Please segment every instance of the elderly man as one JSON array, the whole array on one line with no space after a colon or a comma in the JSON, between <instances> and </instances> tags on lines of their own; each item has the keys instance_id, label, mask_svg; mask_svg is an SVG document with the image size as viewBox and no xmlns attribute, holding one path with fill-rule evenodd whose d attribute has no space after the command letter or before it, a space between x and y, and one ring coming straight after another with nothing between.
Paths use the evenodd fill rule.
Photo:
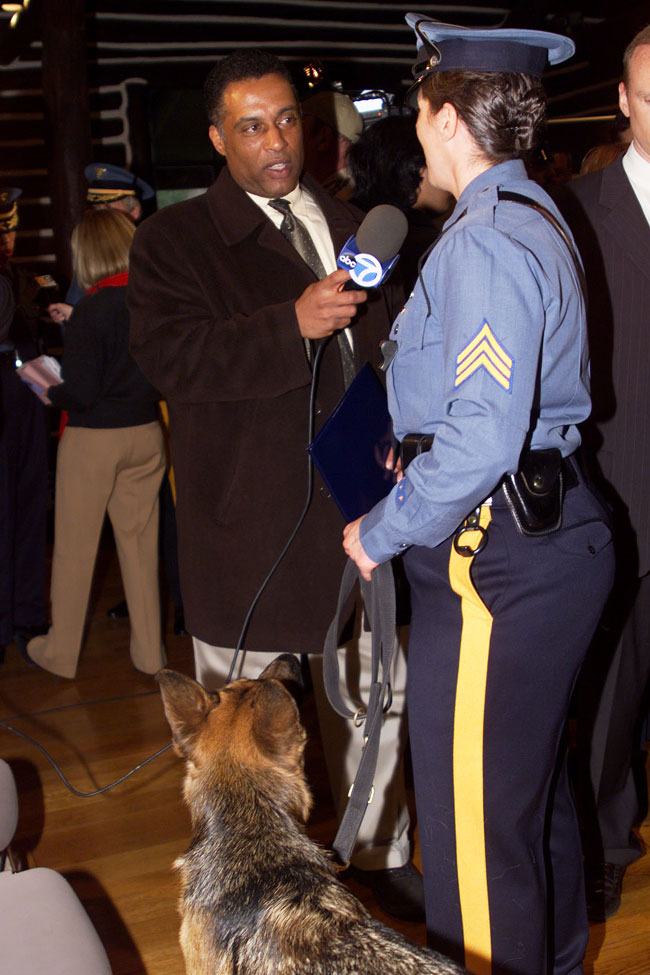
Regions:
<instances>
[{"instance_id":1,"label":"elderly man","mask_svg":"<svg viewBox=\"0 0 650 975\"><path fill-rule=\"evenodd\" d=\"M354 187L348 163L349 148L356 143L363 131L363 119L349 96L336 91L322 91L305 99L302 104L304 147L304 169L322 185L329 194L347 202L354 196Z\"/></svg>"},{"instance_id":2,"label":"elderly man","mask_svg":"<svg viewBox=\"0 0 650 975\"><path fill-rule=\"evenodd\" d=\"M224 683L249 608L298 521L308 496L307 442L315 343L325 342L315 387L318 425L328 416L362 362L376 363L379 343L388 333L390 318L385 294L342 290L349 273L336 269L335 254L358 225L358 212L329 197L310 177L301 180L303 149L300 110L287 71L277 57L255 50L226 57L209 73L205 88L210 140L227 165L205 195L164 209L140 225L132 250L129 289L133 353L145 373L167 399L176 472L180 567L187 626L193 637L197 679L210 688ZM335 605L344 561L338 550L343 520L317 476L305 520L253 612L245 639L244 674L254 677L277 652L320 654ZM384 907L403 916L421 917L421 878L409 862L408 823L402 776L404 658L399 655L391 714L386 719L374 799L365 818L354 858L359 878L370 885ZM335 719L323 693L321 657L310 658L330 779L340 813L360 756L362 733ZM346 667L366 690L368 682L368 635L362 632Z\"/></svg>"},{"instance_id":3,"label":"elderly man","mask_svg":"<svg viewBox=\"0 0 650 975\"><path fill-rule=\"evenodd\" d=\"M640 748L643 700L650 670L650 510L647 503L650 450L647 428L650 405L648 326L650 311L650 25L635 36L624 53L624 77L619 86L620 109L630 121L633 140L625 154L605 168L572 181L566 211L584 260L589 294L590 347L592 360L593 440L604 481L602 487L614 509L618 567L617 582L582 677L578 722L584 779L580 791L587 829L585 840L588 904L591 920L602 921L619 908L624 871L642 852L632 828L640 812L633 765Z\"/></svg>"}]
</instances>

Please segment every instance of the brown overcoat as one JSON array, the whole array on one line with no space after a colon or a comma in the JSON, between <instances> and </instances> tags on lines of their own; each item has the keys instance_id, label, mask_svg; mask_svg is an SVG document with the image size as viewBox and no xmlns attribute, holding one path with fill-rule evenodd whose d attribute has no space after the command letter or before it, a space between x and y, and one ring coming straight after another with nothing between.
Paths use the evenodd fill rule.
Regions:
<instances>
[{"instance_id":1,"label":"brown overcoat","mask_svg":"<svg viewBox=\"0 0 650 975\"><path fill-rule=\"evenodd\" d=\"M293 303L315 277L290 244L224 169L206 194L158 212L139 227L132 247L128 299L131 321L131 351L145 374L168 400L173 461L176 475L179 559L186 624L193 636L215 645L236 646L250 602L279 555L303 509L307 492L308 409L311 377ZM345 558L341 545L344 521L317 475L308 517L254 612L245 645L248 650L319 652L334 609ZM373 293L353 324L358 363L379 363L379 342L389 334L390 318L385 294ZM344 391L338 346L330 339L323 355L317 390L317 427L329 414ZM360 212L328 196L306 176L304 180L327 219L336 253L359 224Z\"/></svg>"}]
</instances>

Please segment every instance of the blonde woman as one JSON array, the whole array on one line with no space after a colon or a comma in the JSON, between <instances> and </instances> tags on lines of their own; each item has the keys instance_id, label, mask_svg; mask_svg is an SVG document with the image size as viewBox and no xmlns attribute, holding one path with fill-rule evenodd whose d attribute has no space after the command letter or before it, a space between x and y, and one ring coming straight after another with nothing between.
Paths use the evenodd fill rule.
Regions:
<instances>
[{"instance_id":1,"label":"blonde woman","mask_svg":"<svg viewBox=\"0 0 650 975\"><path fill-rule=\"evenodd\" d=\"M161 620L158 578L158 494L164 471L164 443L156 405L158 393L145 379L128 351L129 321L125 301L130 248L135 228L127 216L113 209L88 210L72 235L74 270L86 294L75 307L68 323L62 371L63 383L46 390L52 404L68 411L68 420L58 448L55 505L55 535L51 588L52 624L47 635L34 638L20 648L29 662L60 676L74 679L82 643L86 613L101 529L106 512L111 519L131 622L130 655L136 670L154 674L166 661L161 639Z\"/></svg>"}]
</instances>

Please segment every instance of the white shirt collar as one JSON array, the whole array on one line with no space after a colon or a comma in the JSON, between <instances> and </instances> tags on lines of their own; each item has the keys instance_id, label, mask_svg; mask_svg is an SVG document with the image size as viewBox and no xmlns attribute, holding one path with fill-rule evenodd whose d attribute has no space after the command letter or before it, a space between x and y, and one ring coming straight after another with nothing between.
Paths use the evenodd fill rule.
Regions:
<instances>
[{"instance_id":1,"label":"white shirt collar","mask_svg":"<svg viewBox=\"0 0 650 975\"><path fill-rule=\"evenodd\" d=\"M270 198L262 197L251 193L247 193L251 200L257 204L275 223L281 222L283 215L269 206ZM291 205L293 209L300 209L302 201L303 192L300 182L291 192L279 198L286 199Z\"/></svg>"}]
</instances>

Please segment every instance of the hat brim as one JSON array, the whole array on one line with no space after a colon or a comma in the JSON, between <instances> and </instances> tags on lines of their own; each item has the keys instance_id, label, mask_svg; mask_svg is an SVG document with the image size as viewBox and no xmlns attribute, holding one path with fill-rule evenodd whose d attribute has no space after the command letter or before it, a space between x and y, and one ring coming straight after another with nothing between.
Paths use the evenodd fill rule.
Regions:
<instances>
[{"instance_id":1,"label":"hat brim","mask_svg":"<svg viewBox=\"0 0 650 975\"><path fill-rule=\"evenodd\" d=\"M444 24L424 18L418 14L406 14L407 23L414 29L418 42L418 59L412 68L414 82L407 92L405 99L407 105L417 109L417 93L423 80L430 75L450 71L497 72L519 73L541 79L548 64L559 64L575 54L575 46L570 39L553 33L510 28L502 29L474 29Z\"/></svg>"}]
</instances>

